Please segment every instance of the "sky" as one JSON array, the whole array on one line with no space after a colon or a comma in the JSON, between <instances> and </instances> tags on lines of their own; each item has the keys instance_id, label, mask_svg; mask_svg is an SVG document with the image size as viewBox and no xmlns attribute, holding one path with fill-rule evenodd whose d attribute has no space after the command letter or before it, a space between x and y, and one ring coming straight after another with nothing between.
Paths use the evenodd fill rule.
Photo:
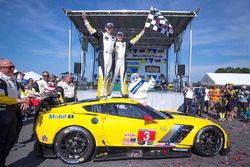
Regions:
<instances>
[{"instance_id":1,"label":"sky","mask_svg":"<svg viewBox=\"0 0 250 167\"><path fill-rule=\"evenodd\" d=\"M107 0L103 1L97 0L17 0L0 0L0 58L7 58L13 61L19 71L25 72L30 71L34 71L40 73L45 70L60 77L60 73L68 71L68 31L70 23L69 19L64 14L63 9L82 10L120 10L124 9L131 10L149 10L151 6L155 6L159 11L164 11L193 10L200 9L198 15L192 22L192 33L193 37L192 46L192 60L191 81L194 82L200 81L203 76L208 72L214 72L216 69L224 67L243 67L250 68L250 13L249 15L250 4L249 0L173 0ZM72 46L71 71L73 71L74 62L79 62L81 54L77 30L73 27L72 34ZM184 33L181 54L181 64L186 64L186 76L189 62L189 27ZM175 57L172 49L170 49L170 81L175 78L173 70ZM93 55L91 47L86 57L88 66L91 62ZM91 72L89 66L86 67L86 77L90 78Z\"/></svg>"}]
</instances>

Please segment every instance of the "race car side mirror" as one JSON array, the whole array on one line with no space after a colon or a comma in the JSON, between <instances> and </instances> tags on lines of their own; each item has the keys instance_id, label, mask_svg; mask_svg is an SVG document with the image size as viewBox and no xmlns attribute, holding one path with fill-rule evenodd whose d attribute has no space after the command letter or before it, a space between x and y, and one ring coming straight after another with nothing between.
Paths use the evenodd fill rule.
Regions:
<instances>
[{"instance_id":1,"label":"race car side mirror","mask_svg":"<svg viewBox=\"0 0 250 167\"><path fill-rule=\"evenodd\" d=\"M144 121L147 122L153 123L157 123L157 121L156 121L151 117L150 116L145 114L144 117Z\"/></svg>"}]
</instances>

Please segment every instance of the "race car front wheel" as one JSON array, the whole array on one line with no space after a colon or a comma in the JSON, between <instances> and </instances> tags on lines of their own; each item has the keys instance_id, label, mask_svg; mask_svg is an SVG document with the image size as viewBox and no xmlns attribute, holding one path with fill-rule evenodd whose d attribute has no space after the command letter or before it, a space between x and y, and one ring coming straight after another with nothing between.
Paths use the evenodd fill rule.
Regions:
<instances>
[{"instance_id":1,"label":"race car front wheel","mask_svg":"<svg viewBox=\"0 0 250 167\"><path fill-rule=\"evenodd\" d=\"M200 130L196 136L194 143L194 150L197 154L207 157L217 155L215 154L219 153L223 146L224 140L223 134L217 127L213 126L208 126Z\"/></svg>"},{"instance_id":2,"label":"race car front wheel","mask_svg":"<svg viewBox=\"0 0 250 167\"><path fill-rule=\"evenodd\" d=\"M85 161L89 159L94 150L95 144L94 138L93 137L89 131L81 127L76 126L73 126L62 129L57 135L54 144L54 148L57 155L60 159L66 163L71 164L77 164Z\"/></svg>"}]
</instances>

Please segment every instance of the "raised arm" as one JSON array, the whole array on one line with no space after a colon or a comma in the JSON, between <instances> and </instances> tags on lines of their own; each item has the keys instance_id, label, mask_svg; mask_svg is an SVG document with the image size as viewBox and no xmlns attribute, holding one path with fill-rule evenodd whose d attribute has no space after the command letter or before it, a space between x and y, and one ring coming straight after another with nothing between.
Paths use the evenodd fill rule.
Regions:
<instances>
[{"instance_id":1,"label":"raised arm","mask_svg":"<svg viewBox=\"0 0 250 167\"><path fill-rule=\"evenodd\" d=\"M82 13L82 18L86 27L88 31L91 35L95 33L96 31L97 30L93 28L90 24L86 18L86 16L87 16L85 12Z\"/></svg>"},{"instance_id":2,"label":"raised arm","mask_svg":"<svg viewBox=\"0 0 250 167\"><path fill-rule=\"evenodd\" d=\"M137 36L130 40L130 43L133 45L138 42L140 38L144 35L145 29L144 27L142 30Z\"/></svg>"}]
</instances>

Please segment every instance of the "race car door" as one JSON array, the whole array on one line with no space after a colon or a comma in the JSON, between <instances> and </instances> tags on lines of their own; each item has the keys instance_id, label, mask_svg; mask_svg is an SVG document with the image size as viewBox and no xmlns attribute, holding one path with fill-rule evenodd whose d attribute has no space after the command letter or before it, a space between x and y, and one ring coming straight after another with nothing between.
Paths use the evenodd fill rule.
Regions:
<instances>
[{"instance_id":1,"label":"race car door","mask_svg":"<svg viewBox=\"0 0 250 167\"><path fill-rule=\"evenodd\" d=\"M104 132L107 143L106 144L110 146L153 146L155 142L157 135L156 133L159 127L156 122L146 123L143 116L147 115L146 111L140 107L136 104L118 103L110 103L105 105L109 111L109 115L105 119L103 125Z\"/></svg>"}]
</instances>

